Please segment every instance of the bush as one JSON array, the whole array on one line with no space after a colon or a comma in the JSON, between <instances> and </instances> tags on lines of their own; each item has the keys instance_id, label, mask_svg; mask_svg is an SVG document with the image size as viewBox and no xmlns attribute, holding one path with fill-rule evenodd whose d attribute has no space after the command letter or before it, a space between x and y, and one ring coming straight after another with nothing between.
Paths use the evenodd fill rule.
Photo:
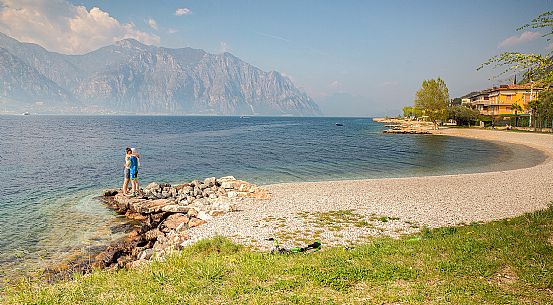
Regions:
<instances>
[{"instance_id":1,"label":"bush","mask_svg":"<svg viewBox=\"0 0 553 305\"><path fill-rule=\"evenodd\" d=\"M473 122L477 121L479 117L479 111L474 109L469 108L464 106L452 106L447 108L448 119L452 119L456 121L458 126L464 126L469 125Z\"/></svg>"}]
</instances>

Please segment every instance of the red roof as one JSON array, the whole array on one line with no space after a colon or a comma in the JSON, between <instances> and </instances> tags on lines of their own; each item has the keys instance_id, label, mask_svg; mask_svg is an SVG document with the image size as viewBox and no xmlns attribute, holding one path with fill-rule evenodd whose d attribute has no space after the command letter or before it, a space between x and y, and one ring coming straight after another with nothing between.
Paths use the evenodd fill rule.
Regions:
<instances>
[{"instance_id":1,"label":"red roof","mask_svg":"<svg viewBox=\"0 0 553 305\"><path fill-rule=\"evenodd\" d=\"M491 91L504 90L527 90L532 88L532 85L530 84L520 84L522 85L516 84L511 84L507 85L500 85L499 87L495 87L491 88ZM533 87L533 89L540 89L542 88Z\"/></svg>"}]
</instances>

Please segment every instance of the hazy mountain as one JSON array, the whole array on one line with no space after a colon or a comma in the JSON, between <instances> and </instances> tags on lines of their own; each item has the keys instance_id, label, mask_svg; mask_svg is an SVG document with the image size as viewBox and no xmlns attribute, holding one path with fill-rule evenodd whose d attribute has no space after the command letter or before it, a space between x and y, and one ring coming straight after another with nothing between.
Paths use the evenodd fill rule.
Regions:
<instances>
[{"instance_id":1,"label":"hazy mountain","mask_svg":"<svg viewBox=\"0 0 553 305\"><path fill-rule=\"evenodd\" d=\"M18 101L22 104L29 104L34 103L45 104L58 104L62 105L71 100L70 94L64 89L35 69L3 48L0 48L0 98L4 97L9 99Z\"/></svg>"},{"instance_id":2,"label":"hazy mountain","mask_svg":"<svg viewBox=\"0 0 553 305\"><path fill-rule=\"evenodd\" d=\"M156 113L234 115L252 114L271 115L321 115L318 106L310 97L295 87L291 81L277 72L265 72L243 61L229 53L214 55L201 50L189 48L173 49L145 45L133 39L127 39L83 55L65 55L48 51L36 44L22 43L0 33L0 60L4 63L0 69L0 98L10 102L13 107L42 101L50 105L69 104L71 108L55 108L59 111L65 109L77 109L81 111L110 111L126 113Z\"/></svg>"}]
</instances>

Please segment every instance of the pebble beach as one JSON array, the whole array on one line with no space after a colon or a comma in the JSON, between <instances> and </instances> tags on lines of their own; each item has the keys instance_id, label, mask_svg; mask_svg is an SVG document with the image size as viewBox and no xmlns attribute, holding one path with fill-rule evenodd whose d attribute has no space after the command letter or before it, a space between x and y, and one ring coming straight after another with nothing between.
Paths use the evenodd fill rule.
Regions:
<instances>
[{"instance_id":1,"label":"pebble beach","mask_svg":"<svg viewBox=\"0 0 553 305\"><path fill-rule=\"evenodd\" d=\"M521 144L541 151L545 156L544 162L532 167L503 171L454 175L317 182L287 183L261 186L272 194L269 200L244 199L239 203L237 211L213 218L206 224L190 230L188 243L217 235L225 236L236 242L261 250L271 249L272 243L266 239L274 237L287 246L301 245L319 239L324 246L353 246L379 236L395 237L420 231L424 227L443 227L490 221L517 216L524 213L546 208L553 199L553 135L473 129L440 129L432 133L442 136L466 137L512 144Z\"/></svg>"}]
</instances>

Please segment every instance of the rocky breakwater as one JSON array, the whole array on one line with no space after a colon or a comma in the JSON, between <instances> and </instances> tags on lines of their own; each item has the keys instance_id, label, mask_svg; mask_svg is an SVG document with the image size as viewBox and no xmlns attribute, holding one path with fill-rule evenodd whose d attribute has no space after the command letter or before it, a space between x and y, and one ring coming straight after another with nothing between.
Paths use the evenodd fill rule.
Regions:
<instances>
[{"instance_id":1,"label":"rocky breakwater","mask_svg":"<svg viewBox=\"0 0 553 305\"><path fill-rule=\"evenodd\" d=\"M247 182L238 180L231 176L217 179L213 177L202 181L196 180L175 186L165 183L150 183L135 197L128 197L121 194L119 190L106 190L101 198L108 206L121 214L134 221L134 229L123 239L113 243L104 251L95 257L93 267L104 268L115 266L122 267L133 267L152 259L161 259L170 252L180 249L185 241L189 239L188 230L205 223L211 219L229 212L236 211L238 205L247 198L260 199L267 199L271 196L267 191Z\"/></svg>"}]
</instances>

